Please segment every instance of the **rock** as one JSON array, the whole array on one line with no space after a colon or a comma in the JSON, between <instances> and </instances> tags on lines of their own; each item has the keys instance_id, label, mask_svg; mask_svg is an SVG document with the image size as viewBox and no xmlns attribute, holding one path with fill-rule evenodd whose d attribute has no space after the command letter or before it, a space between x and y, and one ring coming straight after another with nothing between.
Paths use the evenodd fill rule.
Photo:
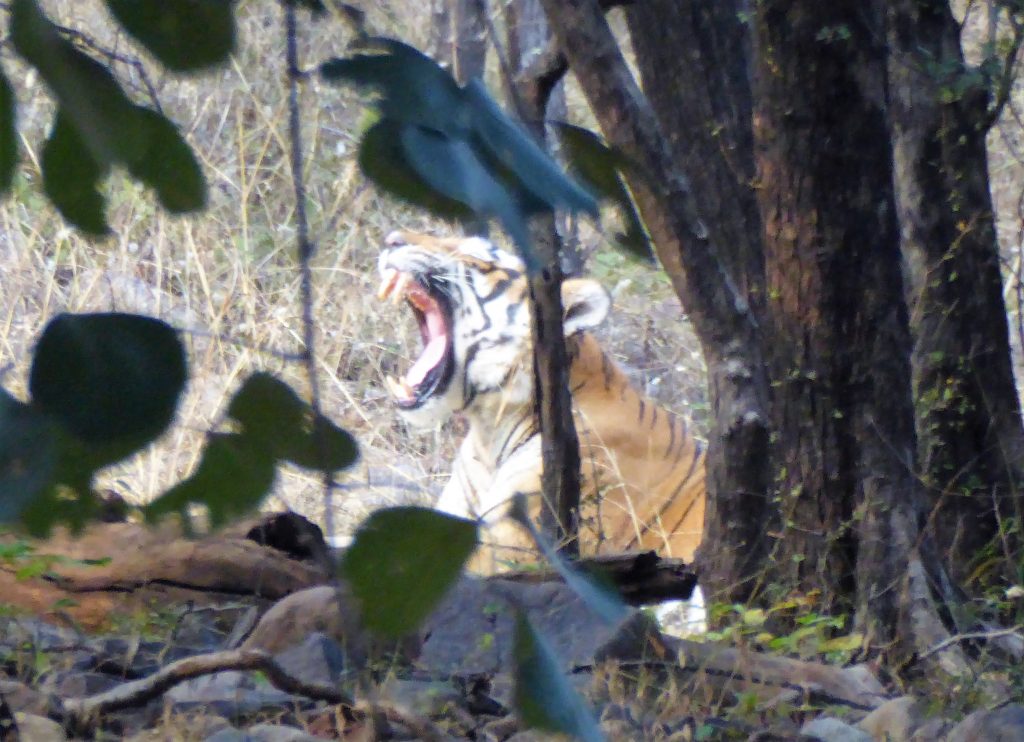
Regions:
<instances>
[{"instance_id":1,"label":"rock","mask_svg":"<svg viewBox=\"0 0 1024 742\"><path fill-rule=\"evenodd\" d=\"M120 683L117 679L109 675L93 672L75 672L60 673L54 684L56 693L62 697L84 697L105 691Z\"/></svg>"},{"instance_id":2,"label":"rock","mask_svg":"<svg viewBox=\"0 0 1024 742\"><path fill-rule=\"evenodd\" d=\"M292 647L277 655L275 659L292 676L306 681L328 684L336 684L346 672L346 659L343 650L333 639L322 633L317 632L307 637L301 644Z\"/></svg>"},{"instance_id":3,"label":"rock","mask_svg":"<svg viewBox=\"0 0 1024 742\"><path fill-rule=\"evenodd\" d=\"M170 738L167 729L188 729L190 735L188 739L205 739L225 729L231 729L230 723L222 717L204 713L172 716L167 726L162 722L158 728L140 731L131 736L125 737L124 742L168 742ZM102 736L98 739L107 739Z\"/></svg>"},{"instance_id":4,"label":"rock","mask_svg":"<svg viewBox=\"0 0 1024 742\"><path fill-rule=\"evenodd\" d=\"M418 635L399 642L382 641L370 636L362 627L357 604L347 587L320 586L296 592L277 602L267 611L241 646L245 648L259 648L277 654L292 646L300 644L311 634L320 632L339 644L352 667L363 667L369 658L389 657L397 651L401 658L415 657L419 647Z\"/></svg>"},{"instance_id":5,"label":"rock","mask_svg":"<svg viewBox=\"0 0 1024 742\"><path fill-rule=\"evenodd\" d=\"M68 739L61 725L47 718L20 712L15 712L15 720L22 740L34 742L64 742Z\"/></svg>"},{"instance_id":6,"label":"rock","mask_svg":"<svg viewBox=\"0 0 1024 742\"><path fill-rule=\"evenodd\" d=\"M12 711L42 716L47 716L58 711L54 701L50 696L17 681L0 680L0 694L6 702Z\"/></svg>"},{"instance_id":7,"label":"rock","mask_svg":"<svg viewBox=\"0 0 1024 742\"><path fill-rule=\"evenodd\" d=\"M1024 742L1024 706L1017 704L1010 704L994 710L980 710L971 714L951 730L947 738L947 742Z\"/></svg>"},{"instance_id":8,"label":"rock","mask_svg":"<svg viewBox=\"0 0 1024 742\"><path fill-rule=\"evenodd\" d=\"M837 719L828 717L820 717L804 724L800 730L800 739L817 740L821 742L873 742L873 738L865 732Z\"/></svg>"},{"instance_id":9,"label":"rock","mask_svg":"<svg viewBox=\"0 0 1024 742\"><path fill-rule=\"evenodd\" d=\"M379 691L381 697L403 709L407 709L416 715L434 718L444 715L453 707L465 708L466 703L462 693L449 682L441 681L407 680L390 678Z\"/></svg>"},{"instance_id":10,"label":"rock","mask_svg":"<svg viewBox=\"0 0 1024 742\"><path fill-rule=\"evenodd\" d=\"M268 724L264 723L253 726L245 730L248 737L256 742L320 742L318 739L297 728L288 726Z\"/></svg>"},{"instance_id":11,"label":"rock","mask_svg":"<svg viewBox=\"0 0 1024 742\"><path fill-rule=\"evenodd\" d=\"M529 584L498 579L488 580L467 576L459 580L425 623L423 647L416 665L434 676L466 676L490 674L511 667L515 614L511 606L523 608L539 632L547 638L565 670L592 663L598 650L616 634L617 627L608 627L579 597L572 589L559 582Z\"/></svg>"},{"instance_id":12,"label":"rock","mask_svg":"<svg viewBox=\"0 0 1024 742\"><path fill-rule=\"evenodd\" d=\"M874 739L909 740L914 731L923 723L923 702L911 696L902 696L886 702L873 711L858 723L857 727Z\"/></svg>"},{"instance_id":13,"label":"rock","mask_svg":"<svg viewBox=\"0 0 1024 742\"><path fill-rule=\"evenodd\" d=\"M306 701L286 693L266 684L257 685L254 677L249 673L226 671L193 679L172 688L164 696L173 703L172 709L178 713L197 709L210 710L219 715L231 719L248 717L264 709L280 707Z\"/></svg>"}]
</instances>

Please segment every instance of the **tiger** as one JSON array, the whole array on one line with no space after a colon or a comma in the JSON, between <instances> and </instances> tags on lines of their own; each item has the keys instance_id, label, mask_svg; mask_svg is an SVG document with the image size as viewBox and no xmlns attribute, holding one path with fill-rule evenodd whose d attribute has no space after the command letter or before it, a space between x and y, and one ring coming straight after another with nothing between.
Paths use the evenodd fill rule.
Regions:
<instances>
[{"instance_id":1,"label":"tiger","mask_svg":"<svg viewBox=\"0 0 1024 742\"><path fill-rule=\"evenodd\" d=\"M524 261L481 237L439 237L408 231L394 231L385 238L378 264L381 281L377 299L406 303L415 317L422 341L420 354L401 378L384 377L395 406L412 427L433 428L459 413L468 421L468 429L435 509L479 522L482 543L472 564L475 571L493 573L535 557L533 537L507 515L516 494L526 495L534 520L541 510L542 448L534 404L530 304ZM689 432L686 422L642 395L591 332L610 314L611 297L596 280L571 277L562 282L563 319L574 420L580 441L581 487L578 548L582 556L607 551L652 550L690 562L702 537L706 497L704 445Z\"/></svg>"}]
</instances>

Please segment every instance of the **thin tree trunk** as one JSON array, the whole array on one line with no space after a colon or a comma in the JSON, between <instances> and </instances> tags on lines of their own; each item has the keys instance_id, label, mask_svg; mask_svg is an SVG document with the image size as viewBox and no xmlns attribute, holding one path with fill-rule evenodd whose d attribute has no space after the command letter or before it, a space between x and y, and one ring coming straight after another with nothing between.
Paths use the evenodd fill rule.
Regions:
<instances>
[{"instance_id":1,"label":"thin tree trunk","mask_svg":"<svg viewBox=\"0 0 1024 742\"><path fill-rule=\"evenodd\" d=\"M915 343L913 359L919 452L923 477L929 491L936 541L945 548L944 561L955 577L967 578L980 564L988 577L1014 577L1020 555L1020 534L1011 530L1010 523L1024 523L1024 463L1024 431L1012 367L985 146L990 95L980 74L973 85L960 48L960 30L946 0L892 0L887 7L888 20L890 124L895 157L895 184L905 260L910 268L908 290Z\"/></svg>"},{"instance_id":2,"label":"thin tree trunk","mask_svg":"<svg viewBox=\"0 0 1024 742\"><path fill-rule=\"evenodd\" d=\"M464 83L475 77L483 77L487 52L486 29L483 15L486 11L482 0L431 0L431 54L437 62L448 69L458 82Z\"/></svg>"},{"instance_id":3,"label":"thin tree trunk","mask_svg":"<svg viewBox=\"0 0 1024 742\"><path fill-rule=\"evenodd\" d=\"M749 76L749 29L741 18L742 0L649 0L626 7L626 15L644 91L667 135L676 164L692 176L694 194L701 214L718 244L722 260L759 323L764 319L763 250L760 215L755 197L751 95ZM709 364L710 398L715 401L715 433L720 441L712 447L708 468L713 496L709 498L704 541L697 558L702 582L713 603L747 601L753 584L750 579L766 556L770 544L764 533L776 530L775 513L766 496L770 486L766 427L734 428L733 419L767 403L763 398L768 386L763 366L756 362L760 350L746 360L746 368L761 377L737 382L732 365L721 363ZM743 436L721 441L722 434L732 430L747 430Z\"/></svg>"}]
</instances>

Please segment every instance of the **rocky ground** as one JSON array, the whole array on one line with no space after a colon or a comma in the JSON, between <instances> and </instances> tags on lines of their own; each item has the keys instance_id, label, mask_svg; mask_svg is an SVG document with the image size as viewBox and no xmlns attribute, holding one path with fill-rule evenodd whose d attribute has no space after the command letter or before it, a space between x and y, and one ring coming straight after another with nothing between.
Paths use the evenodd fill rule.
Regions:
<instances>
[{"instance_id":1,"label":"rocky ground","mask_svg":"<svg viewBox=\"0 0 1024 742\"><path fill-rule=\"evenodd\" d=\"M194 542L165 529L157 534L129 524L100 524L80 539L57 538L37 547L31 559L62 552L76 561L46 559L46 570L26 568L35 562L8 558L0 598L8 606L0 627L0 740L17 739L2 729L13 720L23 740L44 742L74 738L146 740L477 740L521 742L548 737L523 729L514 712L513 608L523 609L550 645L567 679L592 705L609 740L815 739L822 740L1024 740L1024 706L995 704L960 719L925 700L891 694L866 666L836 667L660 635L645 612L634 610L619 625L607 626L563 583L462 578L418 633L395 645L377 642L360 628L357 607L342 587L326 585L315 563L326 551L315 527L290 516L247 524ZM108 563L86 564L94 549L118 554Z\"/></svg>"}]
</instances>

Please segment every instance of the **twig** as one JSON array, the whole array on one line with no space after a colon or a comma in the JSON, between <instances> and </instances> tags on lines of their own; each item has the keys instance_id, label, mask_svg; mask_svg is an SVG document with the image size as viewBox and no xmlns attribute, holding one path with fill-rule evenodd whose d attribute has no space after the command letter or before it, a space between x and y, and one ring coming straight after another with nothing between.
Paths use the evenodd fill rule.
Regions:
<instances>
[{"instance_id":1,"label":"twig","mask_svg":"<svg viewBox=\"0 0 1024 742\"><path fill-rule=\"evenodd\" d=\"M957 644L967 641L995 639L1008 636L1015 636L1024 640L1024 634L1020 633L1024 628L1024 624L1019 624L1011 628L974 632L967 632L951 636L939 642L920 655L918 661L923 660Z\"/></svg>"},{"instance_id":2,"label":"twig","mask_svg":"<svg viewBox=\"0 0 1024 742\"><path fill-rule=\"evenodd\" d=\"M311 260L316 248L309 238L309 229L305 206L306 196L303 173L301 127L298 102L298 84L303 74L300 69L298 61L295 3L283 2L286 36L286 60L289 90L289 123L290 155L295 202L297 231L297 246L300 269L301 316L303 341L302 355L310 387L310 405L315 420L320 420L322 412L315 351L315 327L313 313L313 293ZM325 531L330 536L334 536L333 509L334 476L332 472L325 470L322 477L325 507ZM314 429L315 443L319 460L323 462L326 458L322 436ZM330 564L323 567L330 569Z\"/></svg>"},{"instance_id":3,"label":"twig","mask_svg":"<svg viewBox=\"0 0 1024 742\"><path fill-rule=\"evenodd\" d=\"M72 728L89 727L101 715L119 710L141 706L184 681L223 671L262 671L274 687L285 692L352 708L355 704L351 698L333 685L302 680L291 675L267 652L257 649L237 649L223 651L181 659L144 678L119 685L105 692L82 698L63 699L62 704L64 713Z\"/></svg>"}]
</instances>

